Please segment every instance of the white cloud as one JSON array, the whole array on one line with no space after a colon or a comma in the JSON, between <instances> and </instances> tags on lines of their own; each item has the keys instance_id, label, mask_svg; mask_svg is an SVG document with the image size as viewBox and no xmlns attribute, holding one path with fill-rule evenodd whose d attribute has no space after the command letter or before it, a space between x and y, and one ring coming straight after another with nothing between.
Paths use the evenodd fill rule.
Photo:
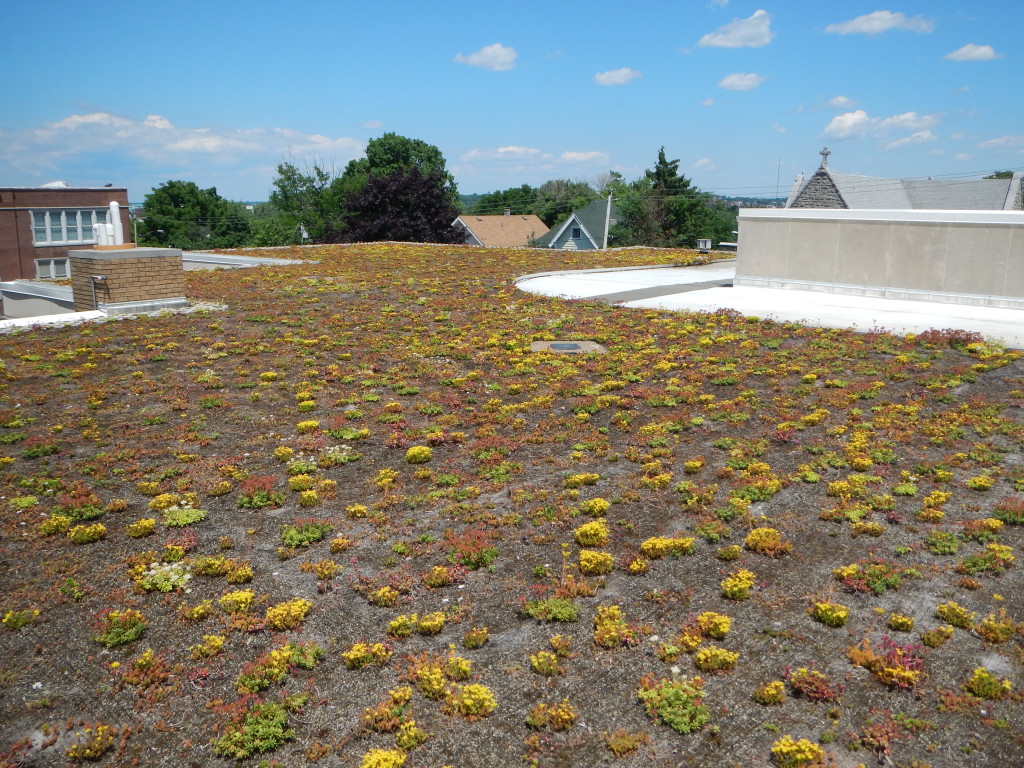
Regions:
<instances>
[{"instance_id":1,"label":"white cloud","mask_svg":"<svg viewBox=\"0 0 1024 768\"><path fill-rule=\"evenodd\" d=\"M467 162L482 160L521 160L533 158L541 155L541 149L512 145L491 149L473 149L461 155L460 160Z\"/></svg>"},{"instance_id":2,"label":"white cloud","mask_svg":"<svg viewBox=\"0 0 1024 768\"><path fill-rule=\"evenodd\" d=\"M717 84L720 88L739 91L748 91L754 89L764 82L766 77L752 73L732 73L721 79Z\"/></svg>"},{"instance_id":3,"label":"white cloud","mask_svg":"<svg viewBox=\"0 0 1024 768\"><path fill-rule=\"evenodd\" d=\"M928 129L923 131L918 131L906 137L893 141L886 145L886 149L895 149L907 145L923 143L936 140L937 136Z\"/></svg>"},{"instance_id":4,"label":"white cloud","mask_svg":"<svg viewBox=\"0 0 1024 768\"><path fill-rule=\"evenodd\" d=\"M455 61L476 67L498 71L505 71L513 69L518 55L514 48L505 46L499 43L495 43L483 47L470 55L456 54Z\"/></svg>"},{"instance_id":5,"label":"white cloud","mask_svg":"<svg viewBox=\"0 0 1024 768\"><path fill-rule=\"evenodd\" d=\"M375 130L383 126L383 122L379 120L372 120L362 123L363 127L370 130Z\"/></svg>"},{"instance_id":6,"label":"white cloud","mask_svg":"<svg viewBox=\"0 0 1024 768\"><path fill-rule=\"evenodd\" d=\"M870 117L865 110L859 109L834 116L823 131L823 136L837 139L862 138L869 135L882 136L890 132L900 130L923 131L935 126L939 122L940 114L920 115L912 111L884 118Z\"/></svg>"},{"instance_id":7,"label":"white cloud","mask_svg":"<svg viewBox=\"0 0 1024 768\"><path fill-rule=\"evenodd\" d=\"M992 139L982 142L977 145L980 148L1007 148L1020 147L1024 146L1024 135L1004 135L1004 136Z\"/></svg>"},{"instance_id":8,"label":"white cloud","mask_svg":"<svg viewBox=\"0 0 1024 768\"><path fill-rule=\"evenodd\" d=\"M698 46L705 47L724 47L728 48L751 47L761 47L771 42L775 33L771 31L770 26L771 19L770 14L763 10L757 10L752 16L746 19L736 19L712 32L702 36L698 42Z\"/></svg>"},{"instance_id":9,"label":"white cloud","mask_svg":"<svg viewBox=\"0 0 1024 768\"><path fill-rule=\"evenodd\" d=\"M959 153L955 155L954 154L953 159L959 161L966 161L971 159L971 155L964 153Z\"/></svg>"},{"instance_id":10,"label":"white cloud","mask_svg":"<svg viewBox=\"0 0 1024 768\"><path fill-rule=\"evenodd\" d=\"M709 157L703 157L693 163L693 168L703 170L715 170L717 167Z\"/></svg>"},{"instance_id":11,"label":"white cloud","mask_svg":"<svg viewBox=\"0 0 1024 768\"><path fill-rule=\"evenodd\" d=\"M625 67L617 69L611 70L595 74L593 79L598 84L604 86L624 85L632 80L642 76L641 72Z\"/></svg>"},{"instance_id":12,"label":"white cloud","mask_svg":"<svg viewBox=\"0 0 1024 768\"><path fill-rule=\"evenodd\" d=\"M779 124L773 124L772 128L776 132L780 134L784 134L788 132L788 128Z\"/></svg>"},{"instance_id":13,"label":"white cloud","mask_svg":"<svg viewBox=\"0 0 1024 768\"><path fill-rule=\"evenodd\" d=\"M701 103L701 106L708 107L712 106L715 102L714 98L709 98L704 99Z\"/></svg>"},{"instance_id":14,"label":"white cloud","mask_svg":"<svg viewBox=\"0 0 1024 768\"><path fill-rule=\"evenodd\" d=\"M838 95L828 100L828 106L837 109L850 109L856 106L857 102L854 100L842 95Z\"/></svg>"},{"instance_id":15,"label":"white cloud","mask_svg":"<svg viewBox=\"0 0 1024 768\"><path fill-rule=\"evenodd\" d=\"M607 153L596 151L588 151L584 152L572 151L565 151L560 156L561 160L577 163L589 163L599 161L605 162L609 159Z\"/></svg>"},{"instance_id":16,"label":"white cloud","mask_svg":"<svg viewBox=\"0 0 1024 768\"><path fill-rule=\"evenodd\" d=\"M998 54L991 46L987 45L966 44L960 48L945 55L942 59L960 62L969 61L987 61L999 58L1004 58L1003 54Z\"/></svg>"},{"instance_id":17,"label":"white cloud","mask_svg":"<svg viewBox=\"0 0 1024 768\"><path fill-rule=\"evenodd\" d=\"M922 16L908 17L902 13L896 13L886 10L881 10L857 17L851 20L826 26L825 33L845 35L850 34L860 34L875 35L894 29L909 31L925 34L932 32L935 26L933 22Z\"/></svg>"},{"instance_id":18,"label":"white cloud","mask_svg":"<svg viewBox=\"0 0 1024 768\"><path fill-rule=\"evenodd\" d=\"M104 112L73 115L18 134L7 135L0 149L0 175L9 175L12 169L28 176L36 176L58 170L71 177L77 164L99 156L112 169L125 167L125 160L141 162L144 167L158 169L155 173L181 173L182 167L204 172L211 166L245 168L273 164L281 157L313 154L321 158L334 156L338 161L345 162L362 154L365 145L356 139L303 133L287 128L261 129L239 129L219 127L188 128L177 126L163 116L149 115L140 121Z\"/></svg>"}]
</instances>

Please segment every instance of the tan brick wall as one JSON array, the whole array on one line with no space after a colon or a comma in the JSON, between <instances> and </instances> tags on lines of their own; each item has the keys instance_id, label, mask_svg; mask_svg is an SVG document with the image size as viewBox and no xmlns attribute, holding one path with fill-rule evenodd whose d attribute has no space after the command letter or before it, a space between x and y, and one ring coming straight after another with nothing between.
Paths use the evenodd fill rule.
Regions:
<instances>
[{"instance_id":1,"label":"tan brick wall","mask_svg":"<svg viewBox=\"0 0 1024 768\"><path fill-rule=\"evenodd\" d=\"M175 249L138 249L141 255L132 257L132 251L97 251L95 257L83 251L74 251L70 258L73 294L76 311L93 309L93 275L106 276L105 282L95 282L97 304L110 304L184 297L184 279L181 252Z\"/></svg>"}]
</instances>

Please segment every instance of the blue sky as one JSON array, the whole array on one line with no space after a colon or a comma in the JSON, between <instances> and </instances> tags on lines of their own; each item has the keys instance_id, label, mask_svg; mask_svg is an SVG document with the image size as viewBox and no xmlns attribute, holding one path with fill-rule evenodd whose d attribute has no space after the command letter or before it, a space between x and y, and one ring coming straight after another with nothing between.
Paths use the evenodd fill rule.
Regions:
<instances>
[{"instance_id":1,"label":"blue sky","mask_svg":"<svg viewBox=\"0 0 1024 768\"><path fill-rule=\"evenodd\" d=\"M189 180L236 200L266 200L279 161L318 162L340 168L363 152L367 140L390 131L440 146L462 192L484 192L557 178L590 180L613 168L631 180L653 165L660 146L701 189L737 196L786 194L796 172L815 170L823 144L831 148L830 166L837 171L887 177L977 176L999 169L1024 169L1021 39L1024 4L1016 0L865 2L705 0L476 3L413 0L141 1L92 4L35 0L8 4L3 14L5 64L0 93L0 186L34 186L60 178L73 186L126 185L133 202L167 179Z\"/></svg>"}]
</instances>

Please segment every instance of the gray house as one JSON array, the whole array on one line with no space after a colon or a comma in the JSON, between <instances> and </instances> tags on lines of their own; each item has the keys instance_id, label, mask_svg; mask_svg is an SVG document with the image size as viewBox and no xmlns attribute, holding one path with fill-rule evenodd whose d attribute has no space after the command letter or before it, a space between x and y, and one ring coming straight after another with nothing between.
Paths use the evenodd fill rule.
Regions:
<instances>
[{"instance_id":1,"label":"gray house","mask_svg":"<svg viewBox=\"0 0 1024 768\"><path fill-rule=\"evenodd\" d=\"M537 246L567 250L578 250L601 249L605 241L605 227L612 228L622 216L612 202L609 215L607 199L597 199L581 209L572 212L563 223L555 227L534 242Z\"/></svg>"},{"instance_id":2,"label":"gray house","mask_svg":"<svg viewBox=\"0 0 1024 768\"><path fill-rule=\"evenodd\" d=\"M826 148L821 151L822 158L821 165L808 180L801 174L797 177L785 207L790 208L902 210L920 209L929 210L1023 210L1022 177L1018 171L1011 178L997 179L891 179L836 173L828 168L827 159L830 151Z\"/></svg>"}]
</instances>

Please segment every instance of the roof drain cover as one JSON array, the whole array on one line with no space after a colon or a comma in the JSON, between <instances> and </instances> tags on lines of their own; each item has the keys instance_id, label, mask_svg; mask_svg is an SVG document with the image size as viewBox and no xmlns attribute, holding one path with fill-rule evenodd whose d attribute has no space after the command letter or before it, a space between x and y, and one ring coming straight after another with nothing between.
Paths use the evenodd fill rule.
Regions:
<instances>
[{"instance_id":1,"label":"roof drain cover","mask_svg":"<svg viewBox=\"0 0 1024 768\"><path fill-rule=\"evenodd\" d=\"M606 353L608 350L604 346L593 341L567 341L536 341L532 342L530 348L532 352L551 352L565 354L583 354Z\"/></svg>"}]
</instances>

